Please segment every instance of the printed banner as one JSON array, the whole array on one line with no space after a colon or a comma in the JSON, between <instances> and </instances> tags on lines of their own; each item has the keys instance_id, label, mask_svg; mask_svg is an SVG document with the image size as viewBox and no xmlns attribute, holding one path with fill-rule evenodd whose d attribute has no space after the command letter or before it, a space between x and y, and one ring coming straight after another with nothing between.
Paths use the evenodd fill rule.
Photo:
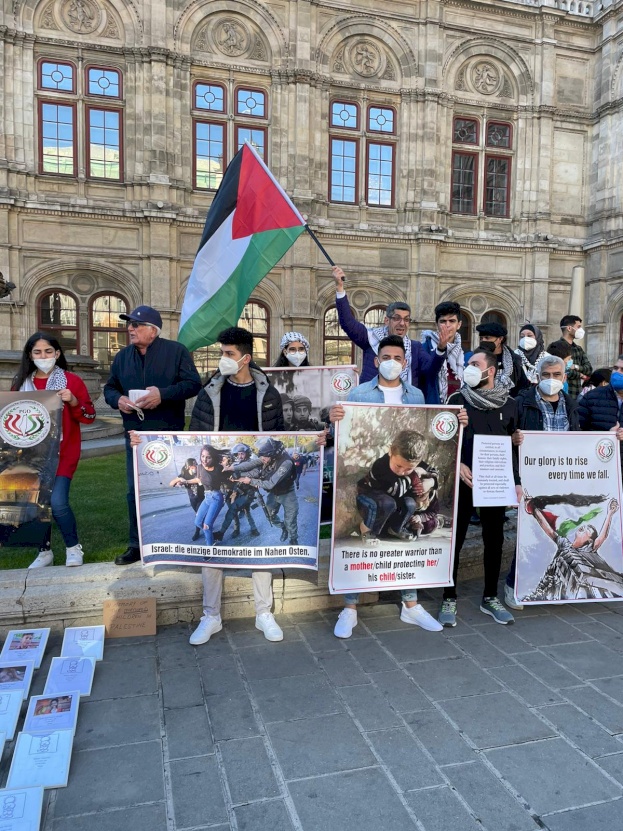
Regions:
<instances>
[{"instance_id":1,"label":"printed banner","mask_svg":"<svg viewBox=\"0 0 623 831\"><path fill-rule=\"evenodd\" d=\"M458 494L458 471L462 433L456 414L458 407L424 406L396 406L344 403L345 418L336 423L335 439L336 459L333 533L329 585L331 594L452 585L455 517Z\"/></svg>"},{"instance_id":2,"label":"printed banner","mask_svg":"<svg viewBox=\"0 0 623 831\"><path fill-rule=\"evenodd\" d=\"M307 433L141 433L142 442L135 450L135 484L142 559L144 564L187 564L225 568L264 568L295 567L317 570L322 454L314 436ZM310 456L319 459L317 464L307 464Z\"/></svg>"},{"instance_id":3,"label":"printed banner","mask_svg":"<svg viewBox=\"0 0 623 831\"><path fill-rule=\"evenodd\" d=\"M524 498L518 509L516 597L523 604L558 603L623 599L623 578L621 468L619 445L612 433L524 432L524 440L520 448L520 469Z\"/></svg>"},{"instance_id":4,"label":"printed banner","mask_svg":"<svg viewBox=\"0 0 623 831\"><path fill-rule=\"evenodd\" d=\"M0 546L39 546L43 541L51 520L50 499L58 465L63 403L56 391L0 392Z\"/></svg>"},{"instance_id":5,"label":"printed banner","mask_svg":"<svg viewBox=\"0 0 623 831\"><path fill-rule=\"evenodd\" d=\"M358 373L355 365L337 366L288 368L268 368L264 369L271 382L281 395L286 429L299 430L321 430L329 420L328 415L329 409L332 404L346 401L348 394L352 388L358 385ZM321 523L332 523L332 514L334 465L334 448L330 437L324 453Z\"/></svg>"}]
</instances>

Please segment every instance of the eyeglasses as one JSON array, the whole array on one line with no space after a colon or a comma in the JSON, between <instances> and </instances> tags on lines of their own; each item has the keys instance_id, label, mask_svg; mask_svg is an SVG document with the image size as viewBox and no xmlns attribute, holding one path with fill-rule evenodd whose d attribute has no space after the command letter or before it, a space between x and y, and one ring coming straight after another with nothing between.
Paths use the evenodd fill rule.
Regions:
<instances>
[{"instance_id":1,"label":"eyeglasses","mask_svg":"<svg viewBox=\"0 0 623 831\"><path fill-rule=\"evenodd\" d=\"M388 319L395 323L404 323L408 325L412 323L413 319L410 317L402 317L398 315L393 315Z\"/></svg>"},{"instance_id":2,"label":"eyeglasses","mask_svg":"<svg viewBox=\"0 0 623 831\"><path fill-rule=\"evenodd\" d=\"M152 324L135 321L128 321L128 327L134 329L145 326L152 326Z\"/></svg>"}]
</instances>

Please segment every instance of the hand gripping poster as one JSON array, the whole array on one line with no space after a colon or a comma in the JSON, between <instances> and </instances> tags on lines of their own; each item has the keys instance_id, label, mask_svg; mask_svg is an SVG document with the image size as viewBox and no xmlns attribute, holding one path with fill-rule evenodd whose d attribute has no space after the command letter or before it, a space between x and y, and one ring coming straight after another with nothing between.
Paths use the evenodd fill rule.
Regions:
<instances>
[{"instance_id":1,"label":"hand gripping poster","mask_svg":"<svg viewBox=\"0 0 623 831\"><path fill-rule=\"evenodd\" d=\"M33 391L29 392L0 392L0 546L37 546L42 543L51 520L50 500L58 463L61 434L62 402L56 391Z\"/></svg>"},{"instance_id":2,"label":"hand gripping poster","mask_svg":"<svg viewBox=\"0 0 623 831\"><path fill-rule=\"evenodd\" d=\"M619 445L612 433L574 432L524 432L524 440L520 448L520 469L524 498L518 509L516 598L524 604L623 600L623 580L621 467Z\"/></svg>"},{"instance_id":3,"label":"hand gripping poster","mask_svg":"<svg viewBox=\"0 0 623 831\"><path fill-rule=\"evenodd\" d=\"M284 566L317 570L322 456L315 433L168 433L141 433L141 444L135 447L135 483L141 550L143 564L187 564L223 568L278 568Z\"/></svg>"},{"instance_id":4,"label":"hand gripping poster","mask_svg":"<svg viewBox=\"0 0 623 831\"><path fill-rule=\"evenodd\" d=\"M391 406L376 404L344 403L344 418L336 423L335 438L336 457L333 536L328 590L333 594L452 585L453 558L458 475L462 432L457 417L458 407L424 406Z\"/></svg>"}]
</instances>

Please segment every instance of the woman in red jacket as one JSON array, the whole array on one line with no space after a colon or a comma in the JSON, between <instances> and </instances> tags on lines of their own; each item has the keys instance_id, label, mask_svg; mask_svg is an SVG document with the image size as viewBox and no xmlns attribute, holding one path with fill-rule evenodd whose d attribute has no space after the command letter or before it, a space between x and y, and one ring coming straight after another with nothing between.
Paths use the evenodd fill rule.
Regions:
<instances>
[{"instance_id":1,"label":"woman in red jacket","mask_svg":"<svg viewBox=\"0 0 623 831\"><path fill-rule=\"evenodd\" d=\"M81 566L83 561L83 552L78 540L75 516L69 504L69 492L71 481L80 457L81 445L80 423L91 423L95 418L95 410L85 385L79 376L67 370L67 362L59 342L49 334L38 332L29 338L24 348L20 368L11 388L16 391L56 390L64 403L62 419L62 434L58 467L51 497L52 514L62 534L66 547L66 566ZM28 568L35 568L52 565L54 557L50 546L51 530L49 526L46 537L36 558Z\"/></svg>"}]
</instances>

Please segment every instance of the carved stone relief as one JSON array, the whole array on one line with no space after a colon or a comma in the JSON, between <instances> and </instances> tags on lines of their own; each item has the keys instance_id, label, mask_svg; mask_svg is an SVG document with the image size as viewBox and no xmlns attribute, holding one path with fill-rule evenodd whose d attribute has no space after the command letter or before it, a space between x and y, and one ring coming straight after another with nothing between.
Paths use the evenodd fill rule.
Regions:
<instances>
[{"instance_id":1,"label":"carved stone relief","mask_svg":"<svg viewBox=\"0 0 623 831\"><path fill-rule=\"evenodd\" d=\"M121 36L119 25L107 3L98 2L94 0L52 0L43 9L39 17L38 28L49 31L60 31L65 30L80 35L87 35L96 34L104 38L119 40Z\"/></svg>"},{"instance_id":2,"label":"carved stone relief","mask_svg":"<svg viewBox=\"0 0 623 831\"><path fill-rule=\"evenodd\" d=\"M331 66L333 72L338 72L365 79L382 78L388 80L396 80L396 71L385 50L381 44L370 38L357 36L350 39L338 48L334 55Z\"/></svg>"},{"instance_id":3,"label":"carved stone relief","mask_svg":"<svg viewBox=\"0 0 623 831\"><path fill-rule=\"evenodd\" d=\"M79 34L89 34L95 31L99 27L102 17L102 10L91 0L68 0L61 6L61 16L64 23L67 28L72 31Z\"/></svg>"},{"instance_id":4,"label":"carved stone relief","mask_svg":"<svg viewBox=\"0 0 623 831\"><path fill-rule=\"evenodd\" d=\"M269 60L269 53L265 41L255 27L239 18L231 16L219 17L203 26L197 36L195 43L195 49L206 52L218 53L230 58L237 58L243 56L253 60L264 61Z\"/></svg>"},{"instance_id":5,"label":"carved stone relief","mask_svg":"<svg viewBox=\"0 0 623 831\"><path fill-rule=\"evenodd\" d=\"M481 61L474 65L471 72L471 80L474 87L477 91L484 95L492 95L499 89L501 75L497 69L492 63Z\"/></svg>"},{"instance_id":6,"label":"carved stone relief","mask_svg":"<svg viewBox=\"0 0 623 831\"><path fill-rule=\"evenodd\" d=\"M484 59L480 57L463 65L457 72L454 85L455 90L482 96L494 96L501 98L513 99L515 95L513 86L506 72L492 59Z\"/></svg>"}]
</instances>

